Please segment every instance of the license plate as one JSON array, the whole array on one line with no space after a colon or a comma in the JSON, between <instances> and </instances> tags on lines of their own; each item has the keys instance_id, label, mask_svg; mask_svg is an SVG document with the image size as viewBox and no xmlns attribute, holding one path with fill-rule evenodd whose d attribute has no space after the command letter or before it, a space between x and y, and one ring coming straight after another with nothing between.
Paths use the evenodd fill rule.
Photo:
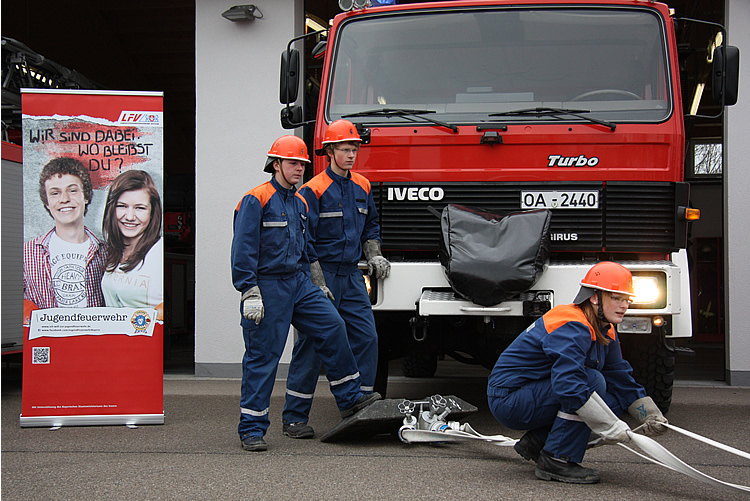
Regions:
<instances>
[{"instance_id":1,"label":"license plate","mask_svg":"<svg viewBox=\"0 0 750 501\"><path fill-rule=\"evenodd\" d=\"M526 209L598 209L598 191L575 191L567 190L565 191L525 191L521 192L521 208Z\"/></svg>"}]
</instances>

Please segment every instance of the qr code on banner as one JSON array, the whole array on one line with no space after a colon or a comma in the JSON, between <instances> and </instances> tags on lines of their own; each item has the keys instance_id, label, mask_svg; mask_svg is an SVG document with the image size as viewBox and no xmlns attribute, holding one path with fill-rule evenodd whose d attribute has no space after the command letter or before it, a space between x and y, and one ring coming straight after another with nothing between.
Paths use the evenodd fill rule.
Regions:
<instances>
[{"instance_id":1,"label":"qr code on banner","mask_svg":"<svg viewBox=\"0 0 750 501\"><path fill-rule=\"evenodd\" d=\"M50 364L50 347L32 347L32 364Z\"/></svg>"}]
</instances>

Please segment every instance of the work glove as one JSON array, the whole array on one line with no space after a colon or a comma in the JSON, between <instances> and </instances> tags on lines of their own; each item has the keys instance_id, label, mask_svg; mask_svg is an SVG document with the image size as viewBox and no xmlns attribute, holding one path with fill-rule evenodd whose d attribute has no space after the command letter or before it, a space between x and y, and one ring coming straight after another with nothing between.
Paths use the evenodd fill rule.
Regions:
<instances>
[{"instance_id":1,"label":"work glove","mask_svg":"<svg viewBox=\"0 0 750 501\"><path fill-rule=\"evenodd\" d=\"M668 429L664 424L668 422L656 405L652 398L647 396L639 399L632 403L628 408L628 413L632 416L637 419L639 423L645 425L641 428L646 436L656 436L664 434Z\"/></svg>"},{"instance_id":2,"label":"work glove","mask_svg":"<svg viewBox=\"0 0 750 501\"><path fill-rule=\"evenodd\" d=\"M617 417L597 393L593 392L585 404L575 412L591 430L601 438L601 443L607 444L626 443L631 440L632 432L628 425Z\"/></svg>"},{"instance_id":3,"label":"work glove","mask_svg":"<svg viewBox=\"0 0 750 501\"><path fill-rule=\"evenodd\" d=\"M243 308L242 309L244 318L255 321L258 326L264 316L264 306L260 290L258 286L254 286L244 293L243 294L241 299Z\"/></svg>"},{"instance_id":4,"label":"work glove","mask_svg":"<svg viewBox=\"0 0 750 501\"><path fill-rule=\"evenodd\" d=\"M377 240L366 240L363 246L363 250L367 261L369 275L374 276L378 279L388 277L390 270L390 264L388 260L382 256L380 242Z\"/></svg>"},{"instance_id":5,"label":"work glove","mask_svg":"<svg viewBox=\"0 0 750 501\"><path fill-rule=\"evenodd\" d=\"M311 278L312 282L322 290L326 297L332 301L336 300L334 296L326 284L324 275L319 261L316 261L310 264L311 270Z\"/></svg>"}]
</instances>

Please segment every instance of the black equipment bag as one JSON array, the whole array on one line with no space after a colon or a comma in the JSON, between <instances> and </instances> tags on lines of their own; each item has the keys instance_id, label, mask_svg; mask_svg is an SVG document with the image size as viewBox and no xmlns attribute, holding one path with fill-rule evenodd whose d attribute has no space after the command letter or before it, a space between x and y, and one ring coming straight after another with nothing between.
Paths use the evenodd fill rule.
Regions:
<instances>
[{"instance_id":1,"label":"black equipment bag","mask_svg":"<svg viewBox=\"0 0 750 501\"><path fill-rule=\"evenodd\" d=\"M549 229L551 214L549 210L536 210L507 214L494 214L481 209L449 203L443 210L441 215L431 208L432 213L440 217L442 234L440 242L440 260L447 278L453 289L458 295L479 305L490 306L497 304L519 293L527 291L537 280L549 256Z\"/></svg>"}]
</instances>

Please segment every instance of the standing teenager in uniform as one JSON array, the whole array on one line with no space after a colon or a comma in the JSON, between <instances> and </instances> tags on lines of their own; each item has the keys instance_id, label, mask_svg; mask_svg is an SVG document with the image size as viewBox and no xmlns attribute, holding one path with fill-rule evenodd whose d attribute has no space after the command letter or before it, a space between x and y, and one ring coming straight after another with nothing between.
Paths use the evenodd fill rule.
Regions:
<instances>
[{"instance_id":1,"label":"standing teenager in uniform","mask_svg":"<svg viewBox=\"0 0 750 501\"><path fill-rule=\"evenodd\" d=\"M231 254L233 284L241 294L240 312L245 346L243 369L239 431L242 448L251 451L263 451L267 449L264 436L270 423L268 416L270 400L278 364L291 324L306 338L310 338L325 367L330 386L342 416L348 417L380 398L380 394L364 394L360 389L360 377L356 362L347 341L345 324L321 289L312 283L307 273L308 262L306 253L307 205L294 186L302 179L305 165L309 160L305 143L297 136L284 136L275 141L269 152L265 170L273 174L272 179L246 193L234 211L234 233Z\"/></svg>"},{"instance_id":2,"label":"standing teenager in uniform","mask_svg":"<svg viewBox=\"0 0 750 501\"><path fill-rule=\"evenodd\" d=\"M572 304L557 306L538 319L501 354L488 380L488 398L491 410L496 419L508 428L528 430L513 448L522 456L537 463L535 474L540 479L585 484L596 483L600 479L598 471L580 466L592 432L604 443L629 442L632 432L628 425L618 417L626 410L642 424L647 435L657 435L665 432L667 421L642 386L633 379L631 365L622 358L619 337L612 324L621 324L634 292L632 276L628 269L614 262L600 262L592 267L580 283L581 287Z\"/></svg>"},{"instance_id":3,"label":"standing teenager in uniform","mask_svg":"<svg viewBox=\"0 0 750 501\"><path fill-rule=\"evenodd\" d=\"M377 213L369 181L363 176L352 171L361 141L355 126L347 120L337 120L330 124L325 133L322 148L315 153L329 156L329 167L303 186L299 193L306 199L309 210L308 254L310 261L312 282L319 287L332 302L345 323L349 344L357 362L361 379L361 391L372 394L377 370L378 342L371 302L358 263L364 251L370 274L374 279L387 278L391 265L381 254L380 232ZM315 353L311 339L302 336L296 342L287 380L286 401L282 418L284 434L293 438L311 438L314 432L308 421L313 397L320 371L321 361Z\"/></svg>"}]
</instances>

